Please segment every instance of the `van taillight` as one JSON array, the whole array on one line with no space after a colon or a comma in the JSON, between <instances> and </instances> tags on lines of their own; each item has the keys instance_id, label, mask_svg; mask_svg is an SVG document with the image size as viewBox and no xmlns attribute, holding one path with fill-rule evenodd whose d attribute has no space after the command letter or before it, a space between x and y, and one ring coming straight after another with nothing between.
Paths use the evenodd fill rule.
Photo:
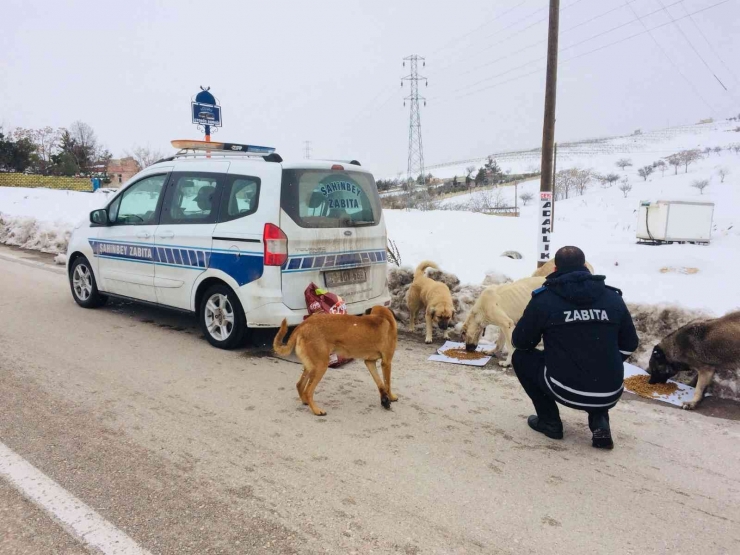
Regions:
<instances>
[{"instance_id":1,"label":"van taillight","mask_svg":"<svg viewBox=\"0 0 740 555\"><path fill-rule=\"evenodd\" d=\"M263 238L264 246L264 266L281 266L287 261L288 255L288 239L284 232L277 226L267 223L264 228Z\"/></svg>"}]
</instances>

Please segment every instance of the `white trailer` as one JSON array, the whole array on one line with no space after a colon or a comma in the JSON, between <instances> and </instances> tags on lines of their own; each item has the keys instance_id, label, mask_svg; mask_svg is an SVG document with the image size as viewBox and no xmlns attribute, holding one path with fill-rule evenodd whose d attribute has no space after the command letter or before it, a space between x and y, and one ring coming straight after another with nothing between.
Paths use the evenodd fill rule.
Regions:
<instances>
[{"instance_id":1,"label":"white trailer","mask_svg":"<svg viewBox=\"0 0 740 555\"><path fill-rule=\"evenodd\" d=\"M641 201L638 212L637 238L639 242L651 244L678 243L693 243L706 244L710 243L714 207L714 203L708 202L657 200L659 201Z\"/></svg>"}]
</instances>

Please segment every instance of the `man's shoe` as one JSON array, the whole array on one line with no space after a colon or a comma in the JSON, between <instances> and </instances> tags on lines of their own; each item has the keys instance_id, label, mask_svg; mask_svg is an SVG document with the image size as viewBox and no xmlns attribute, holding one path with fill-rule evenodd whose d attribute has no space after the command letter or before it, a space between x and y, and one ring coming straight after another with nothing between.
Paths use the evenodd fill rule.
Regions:
<instances>
[{"instance_id":1,"label":"man's shoe","mask_svg":"<svg viewBox=\"0 0 740 555\"><path fill-rule=\"evenodd\" d=\"M589 426L592 431L592 445L594 448L607 449L614 449L614 444L611 436L608 413L602 414L589 414Z\"/></svg>"},{"instance_id":2,"label":"man's shoe","mask_svg":"<svg viewBox=\"0 0 740 555\"><path fill-rule=\"evenodd\" d=\"M614 449L614 444L611 435L610 431L607 427L607 429L597 429L593 431L592 441L592 445L594 448L607 449Z\"/></svg>"},{"instance_id":3,"label":"man's shoe","mask_svg":"<svg viewBox=\"0 0 740 555\"><path fill-rule=\"evenodd\" d=\"M562 423L558 421L548 421L540 419L537 415L532 415L528 417L528 425L534 430L552 439L563 439L563 430Z\"/></svg>"}]
</instances>

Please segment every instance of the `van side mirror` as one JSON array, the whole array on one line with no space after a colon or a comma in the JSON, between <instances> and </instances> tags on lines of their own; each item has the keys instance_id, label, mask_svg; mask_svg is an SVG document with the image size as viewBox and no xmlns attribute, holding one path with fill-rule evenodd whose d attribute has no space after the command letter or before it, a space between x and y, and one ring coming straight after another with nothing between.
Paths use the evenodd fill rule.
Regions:
<instances>
[{"instance_id":1,"label":"van side mirror","mask_svg":"<svg viewBox=\"0 0 740 555\"><path fill-rule=\"evenodd\" d=\"M101 226L105 226L109 225L108 213L106 209L98 209L90 212L90 222L95 225Z\"/></svg>"}]
</instances>

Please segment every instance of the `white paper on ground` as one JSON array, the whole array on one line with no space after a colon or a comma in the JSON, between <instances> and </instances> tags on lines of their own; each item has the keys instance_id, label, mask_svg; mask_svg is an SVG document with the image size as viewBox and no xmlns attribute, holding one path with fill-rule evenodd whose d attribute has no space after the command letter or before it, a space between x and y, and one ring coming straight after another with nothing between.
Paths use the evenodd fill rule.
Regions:
<instances>
[{"instance_id":1,"label":"white paper on ground","mask_svg":"<svg viewBox=\"0 0 740 555\"><path fill-rule=\"evenodd\" d=\"M456 358L452 358L442 354L442 351L458 348L465 348L465 344L451 341L446 341L438 350L436 354L430 356L428 360L433 361L481 367L485 365L492 357L488 355L484 358L473 360L461 360ZM484 347L479 345L476 350L478 352L487 352Z\"/></svg>"},{"instance_id":2,"label":"white paper on ground","mask_svg":"<svg viewBox=\"0 0 740 555\"><path fill-rule=\"evenodd\" d=\"M664 402L678 406L682 406L684 402L692 400L695 392L695 388L673 380L669 380L670 383L676 383L678 388L672 395L654 396L652 399ZM626 363L624 365L624 375L625 379L637 375L649 375L646 371L636 366ZM625 390L632 392L625 386Z\"/></svg>"}]
</instances>

